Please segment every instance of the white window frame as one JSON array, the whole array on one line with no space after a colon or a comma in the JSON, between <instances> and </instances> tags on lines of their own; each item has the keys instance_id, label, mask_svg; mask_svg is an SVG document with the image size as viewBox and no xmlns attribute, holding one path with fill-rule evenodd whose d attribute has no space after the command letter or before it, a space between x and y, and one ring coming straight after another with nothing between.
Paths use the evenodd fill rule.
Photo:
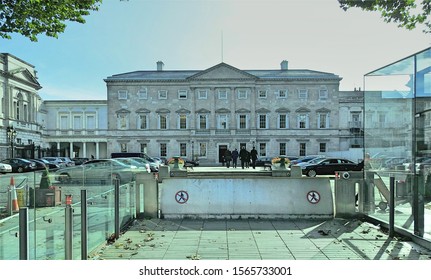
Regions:
<instances>
[{"instance_id":1,"label":"white window frame","mask_svg":"<svg viewBox=\"0 0 431 280\"><path fill-rule=\"evenodd\" d=\"M258 93L258 98L262 99L266 99L267 97L267 90L259 90Z\"/></svg>"},{"instance_id":2,"label":"white window frame","mask_svg":"<svg viewBox=\"0 0 431 280\"><path fill-rule=\"evenodd\" d=\"M229 129L229 115L227 114L218 114L217 117L217 129ZM222 124L225 123L226 125L226 127L223 127Z\"/></svg>"},{"instance_id":3,"label":"white window frame","mask_svg":"<svg viewBox=\"0 0 431 280\"><path fill-rule=\"evenodd\" d=\"M277 124L277 128L280 129L288 129L289 127L289 114L287 113L280 113L279 115L278 113ZM281 116L285 116L286 118L286 122L285 127L281 127Z\"/></svg>"},{"instance_id":4,"label":"white window frame","mask_svg":"<svg viewBox=\"0 0 431 280\"><path fill-rule=\"evenodd\" d=\"M169 128L169 115L167 114L159 114L158 117L158 129L163 130L168 130ZM161 124L161 120L163 116L166 120L166 128L162 128Z\"/></svg>"},{"instance_id":5,"label":"white window frame","mask_svg":"<svg viewBox=\"0 0 431 280\"><path fill-rule=\"evenodd\" d=\"M168 97L168 91L166 90L159 90L158 93L158 99L167 99Z\"/></svg>"},{"instance_id":6,"label":"white window frame","mask_svg":"<svg viewBox=\"0 0 431 280\"><path fill-rule=\"evenodd\" d=\"M178 99L184 100L188 98L188 91L186 90L178 90Z\"/></svg>"},{"instance_id":7,"label":"white window frame","mask_svg":"<svg viewBox=\"0 0 431 280\"><path fill-rule=\"evenodd\" d=\"M149 126L149 118L148 114L138 114L137 129L142 130L147 130ZM142 126L142 117L145 117L145 126L143 129Z\"/></svg>"},{"instance_id":8,"label":"white window frame","mask_svg":"<svg viewBox=\"0 0 431 280\"><path fill-rule=\"evenodd\" d=\"M160 156L165 157L169 154L168 145L167 143L160 143L159 146L159 152ZM162 152L162 149L166 150L165 151L165 153Z\"/></svg>"},{"instance_id":9,"label":"white window frame","mask_svg":"<svg viewBox=\"0 0 431 280\"><path fill-rule=\"evenodd\" d=\"M309 114L307 113L301 113L297 115L297 128L300 129L308 129L309 127ZM301 121L302 123L302 118L306 119L305 120L305 127L301 128L300 125Z\"/></svg>"},{"instance_id":10,"label":"white window frame","mask_svg":"<svg viewBox=\"0 0 431 280\"><path fill-rule=\"evenodd\" d=\"M188 147L187 143L183 142L180 142L179 145L179 151L180 151L179 155L182 157L187 157L187 152L188 148L187 145Z\"/></svg>"},{"instance_id":11,"label":"white window frame","mask_svg":"<svg viewBox=\"0 0 431 280\"><path fill-rule=\"evenodd\" d=\"M286 156L287 154L287 143L285 142L280 142L279 145L279 155L283 155ZM282 151L282 145L284 145L284 150L285 150L283 154Z\"/></svg>"},{"instance_id":12,"label":"white window frame","mask_svg":"<svg viewBox=\"0 0 431 280\"><path fill-rule=\"evenodd\" d=\"M82 115L73 115L73 129L76 130L82 130L83 128L82 119Z\"/></svg>"},{"instance_id":13,"label":"white window frame","mask_svg":"<svg viewBox=\"0 0 431 280\"><path fill-rule=\"evenodd\" d=\"M128 91L126 90L118 90L118 100L127 100L128 98Z\"/></svg>"},{"instance_id":14,"label":"white window frame","mask_svg":"<svg viewBox=\"0 0 431 280\"><path fill-rule=\"evenodd\" d=\"M137 94L138 95L138 99L142 100L143 99L148 99L148 97L147 88L143 88L139 90Z\"/></svg>"},{"instance_id":15,"label":"white window frame","mask_svg":"<svg viewBox=\"0 0 431 280\"><path fill-rule=\"evenodd\" d=\"M69 115L68 115L63 114L59 115L59 126L60 130L68 130L70 129L69 116Z\"/></svg>"},{"instance_id":16,"label":"white window frame","mask_svg":"<svg viewBox=\"0 0 431 280\"><path fill-rule=\"evenodd\" d=\"M249 129L249 118L250 118L249 114L237 114L237 129ZM245 126L247 127L243 128L240 127L241 123L241 118L239 117L244 116L245 116Z\"/></svg>"},{"instance_id":17,"label":"white window frame","mask_svg":"<svg viewBox=\"0 0 431 280\"><path fill-rule=\"evenodd\" d=\"M178 123L177 128L182 130L187 129L188 129L188 115L186 114L178 114ZM181 125L181 121L183 115L185 118L185 128L183 127L182 129Z\"/></svg>"},{"instance_id":18,"label":"white window frame","mask_svg":"<svg viewBox=\"0 0 431 280\"><path fill-rule=\"evenodd\" d=\"M198 99L207 99L207 90L198 90Z\"/></svg>"},{"instance_id":19,"label":"white window frame","mask_svg":"<svg viewBox=\"0 0 431 280\"><path fill-rule=\"evenodd\" d=\"M244 89L238 89L237 92L237 99L247 99L248 91Z\"/></svg>"},{"instance_id":20,"label":"white window frame","mask_svg":"<svg viewBox=\"0 0 431 280\"><path fill-rule=\"evenodd\" d=\"M298 92L298 98L302 100L307 100L308 98L308 90L306 89L299 89Z\"/></svg>"},{"instance_id":21,"label":"white window frame","mask_svg":"<svg viewBox=\"0 0 431 280\"><path fill-rule=\"evenodd\" d=\"M227 90L218 90L218 99L225 100L229 98L227 96L228 94Z\"/></svg>"},{"instance_id":22,"label":"white window frame","mask_svg":"<svg viewBox=\"0 0 431 280\"><path fill-rule=\"evenodd\" d=\"M117 115L117 129L122 130L130 129L129 128L129 114L123 113L121 113ZM124 124L123 126L123 122L124 120Z\"/></svg>"},{"instance_id":23,"label":"white window frame","mask_svg":"<svg viewBox=\"0 0 431 280\"><path fill-rule=\"evenodd\" d=\"M317 125L318 129L325 129L329 128L329 113L318 113L318 123ZM322 128L321 126L322 122L321 121L321 117L324 116L325 116L325 123L324 123Z\"/></svg>"},{"instance_id":24,"label":"white window frame","mask_svg":"<svg viewBox=\"0 0 431 280\"><path fill-rule=\"evenodd\" d=\"M207 114L198 114L197 119L197 128L203 130L201 129L208 129L209 125L208 127L208 123L209 115ZM200 123L201 117L202 116L206 117L205 118L205 127L203 128L201 126L201 121Z\"/></svg>"},{"instance_id":25,"label":"white window frame","mask_svg":"<svg viewBox=\"0 0 431 280\"><path fill-rule=\"evenodd\" d=\"M205 142L199 142L199 157L207 157L208 147L207 143Z\"/></svg>"},{"instance_id":26,"label":"white window frame","mask_svg":"<svg viewBox=\"0 0 431 280\"><path fill-rule=\"evenodd\" d=\"M319 92L319 100L327 100L328 98L328 90L326 89L320 89Z\"/></svg>"},{"instance_id":27,"label":"white window frame","mask_svg":"<svg viewBox=\"0 0 431 280\"><path fill-rule=\"evenodd\" d=\"M268 127L268 120L269 122L268 118L269 120L268 114L264 113L262 114L257 114L257 128L260 129L268 129L269 125ZM265 127L261 127L261 123L260 120L261 116L265 116Z\"/></svg>"},{"instance_id":28,"label":"white window frame","mask_svg":"<svg viewBox=\"0 0 431 280\"><path fill-rule=\"evenodd\" d=\"M94 114L88 114L87 116L86 114L86 119L85 128L91 130L92 130L97 128L96 121L96 115Z\"/></svg>"},{"instance_id":29,"label":"white window frame","mask_svg":"<svg viewBox=\"0 0 431 280\"><path fill-rule=\"evenodd\" d=\"M268 147L267 143L263 142L259 143L258 142L257 148L258 146L258 151L257 151L259 155L260 156L264 157L267 156L267 151Z\"/></svg>"},{"instance_id":30,"label":"white window frame","mask_svg":"<svg viewBox=\"0 0 431 280\"><path fill-rule=\"evenodd\" d=\"M276 95L278 99L287 99L287 90L280 90L275 93L277 93Z\"/></svg>"}]
</instances>

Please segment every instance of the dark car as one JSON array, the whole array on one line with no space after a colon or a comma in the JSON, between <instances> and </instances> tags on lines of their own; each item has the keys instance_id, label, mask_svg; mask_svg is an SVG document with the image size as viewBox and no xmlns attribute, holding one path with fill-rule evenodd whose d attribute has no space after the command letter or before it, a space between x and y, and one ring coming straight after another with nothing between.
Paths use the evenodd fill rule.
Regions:
<instances>
[{"instance_id":1,"label":"dark car","mask_svg":"<svg viewBox=\"0 0 431 280\"><path fill-rule=\"evenodd\" d=\"M317 175L334 175L336 171L361 171L363 167L362 165L354 162L350 160L341 158L323 158L316 161L316 160L309 164L301 166L303 175L307 175L309 177L314 177Z\"/></svg>"},{"instance_id":2,"label":"dark car","mask_svg":"<svg viewBox=\"0 0 431 280\"><path fill-rule=\"evenodd\" d=\"M33 162L26 159L18 158L13 158L9 159L5 159L0 162L8 164L12 166L12 172L13 172L19 173L26 172L36 171L36 164Z\"/></svg>"},{"instance_id":3,"label":"dark car","mask_svg":"<svg viewBox=\"0 0 431 280\"><path fill-rule=\"evenodd\" d=\"M75 165L80 165L90 160L88 159L90 158L86 158L76 157L71 160L74 161Z\"/></svg>"},{"instance_id":4,"label":"dark car","mask_svg":"<svg viewBox=\"0 0 431 280\"><path fill-rule=\"evenodd\" d=\"M61 165L56 164L45 159L33 159L33 161L41 162L42 163L46 165L44 166L48 168L48 170L55 170L61 167L59 166Z\"/></svg>"},{"instance_id":5,"label":"dark car","mask_svg":"<svg viewBox=\"0 0 431 280\"><path fill-rule=\"evenodd\" d=\"M33 159L27 159L30 161L35 163L36 167L35 171L36 170L46 170L47 168L46 164L40 161Z\"/></svg>"},{"instance_id":6,"label":"dark car","mask_svg":"<svg viewBox=\"0 0 431 280\"><path fill-rule=\"evenodd\" d=\"M185 164L185 165L194 167L199 166L199 160L194 160L185 158L181 158L184 160Z\"/></svg>"},{"instance_id":7,"label":"dark car","mask_svg":"<svg viewBox=\"0 0 431 280\"><path fill-rule=\"evenodd\" d=\"M271 163L271 161L273 157L258 157L256 161L256 166L265 166L265 164L270 165Z\"/></svg>"}]
</instances>

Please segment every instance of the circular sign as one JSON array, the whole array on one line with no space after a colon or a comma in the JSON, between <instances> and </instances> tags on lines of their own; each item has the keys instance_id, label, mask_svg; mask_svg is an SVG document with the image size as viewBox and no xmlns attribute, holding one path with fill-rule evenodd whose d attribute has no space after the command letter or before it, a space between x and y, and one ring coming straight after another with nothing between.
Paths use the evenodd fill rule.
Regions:
<instances>
[{"instance_id":1,"label":"circular sign","mask_svg":"<svg viewBox=\"0 0 431 280\"><path fill-rule=\"evenodd\" d=\"M178 191L175 195L175 199L179 204L183 204L187 202L189 198L189 196L187 192L183 190Z\"/></svg>"},{"instance_id":2,"label":"circular sign","mask_svg":"<svg viewBox=\"0 0 431 280\"><path fill-rule=\"evenodd\" d=\"M319 203L320 199L320 194L316 191L309 191L307 194L307 199L311 204L315 204Z\"/></svg>"}]
</instances>

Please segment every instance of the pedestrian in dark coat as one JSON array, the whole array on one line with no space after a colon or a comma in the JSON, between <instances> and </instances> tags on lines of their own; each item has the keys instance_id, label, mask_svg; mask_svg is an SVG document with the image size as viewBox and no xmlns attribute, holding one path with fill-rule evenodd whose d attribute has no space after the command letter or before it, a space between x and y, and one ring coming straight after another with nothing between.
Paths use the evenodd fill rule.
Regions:
<instances>
[{"instance_id":1,"label":"pedestrian in dark coat","mask_svg":"<svg viewBox=\"0 0 431 280\"><path fill-rule=\"evenodd\" d=\"M246 164L247 160L249 160L248 157L248 151L244 148L246 147L242 147L239 154L239 157L241 161L241 166L243 170L244 168L244 167Z\"/></svg>"},{"instance_id":2,"label":"pedestrian in dark coat","mask_svg":"<svg viewBox=\"0 0 431 280\"><path fill-rule=\"evenodd\" d=\"M232 159L232 154L230 150L228 148L225 152L225 155L224 156L227 168L231 167L230 166L230 162Z\"/></svg>"},{"instance_id":3,"label":"pedestrian in dark coat","mask_svg":"<svg viewBox=\"0 0 431 280\"><path fill-rule=\"evenodd\" d=\"M237 168L237 160L239 156L239 154L236 148L235 148L233 152L232 150L232 156L233 168Z\"/></svg>"},{"instance_id":4,"label":"pedestrian in dark coat","mask_svg":"<svg viewBox=\"0 0 431 280\"><path fill-rule=\"evenodd\" d=\"M253 147L250 153L251 161L251 162L253 169L255 169L257 157L257 152L255 148L256 147Z\"/></svg>"}]
</instances>

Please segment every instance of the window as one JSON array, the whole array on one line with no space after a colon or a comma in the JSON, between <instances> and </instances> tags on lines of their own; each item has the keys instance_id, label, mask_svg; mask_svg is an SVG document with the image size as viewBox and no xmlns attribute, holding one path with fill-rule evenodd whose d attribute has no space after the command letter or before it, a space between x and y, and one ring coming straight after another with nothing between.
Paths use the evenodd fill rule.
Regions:
<instances>
[{"instance_id":1,"label":"window","mask_svg":"<svg viewBox=\"0 0 431 280\"><path fill-rule=\"evenodd\" d=\"M178 93L178 99L187 99L187 90L179 90Z\"/></svg>"},{"instance_id":2,"label":"window","mask_svg":"<svg viewBox=\"0 0 431 280\"><path fill-rule=\"evenodd\" d=\"M238 90L237 93L238 99L247 99L247 91L245 90Z\"/></svg>"},{"instance_id":3,"label":"window","mask_svg":"<svg viewBox=\"0 0 431 280\"><path fill-rule=\"evenodd\" d=\"M298 97L299 99L306 100L308 97L308 90L304 89L299 89L298 93Z\"/></svg>"},{"instance_id":4,"label":"window","mask_svg":"<svg viewBox=\"0 0 431 280\"><path fill-rule=\"evenodd\" d=\"M278 118L278 128L283 129L287 129L288 127L288 115L286 114L280 114Z\"/></svg>"},{"instance_id":5,"label":"window","mask_svg":"<svg viewBox=\"0 0 431 280\"><path fill-rule=\"evenodd\" d=\"M123 113L117 115L117 128L122 130L127 129L128 129L128 115Z\"/></svg>"},{"instance_id":6,"label":"window","mask_svg":"<svg viewBox=\"0 0 431 280\"><path fill-rule=\"evenodd\" d=\"M198 129L206 129L208 128L207 123L207 115L198 115L199 122L198 125Z\"/></svg>"},{"instance_id":7,"label":"window","mask_svg":"<svg viewBox=\"0 0 431 280\"><path fill-rule=\"evenodd\" d=\"M138 129L146 129L148 128L148 124L147 123L148 119L146 114L141 114L143 115L139 115L138 124Z\"/></svg>"},{"instance_id":8,"label":"window","mask_svg":"<svg viewBox=\"0 0 431 280\"><path fill-rule=\"evenodd\" d=\"M258 117L258 128L261 129L266 129L267 127L267 115L265 114L259 114Z\"/></svg>"},{"instance_id":9,"label":"window","mask_svg":"<svg viewBox=\"0 0 431 280\"><path fill-rule=\"evenodd\" d=\"M63 115L61 116L60 117L60 130L65 130L69 129L68 116Z\"/></svg>"},{"instance_id":10,"label":"window","mask_svg":"<svg viewBox=\"0 0 431 280\"><path fill-rule=\"evenodd\" d=\"M205 143L199 143L199 156L202 157L206 157L207 153L207 144Z\"/></svg>"},{"instance_id":11,"label":"window","mask_svg":"<svg viewBox=\"0 0 431 280\"><path fill-rule=\"evenodd\" d=\"M329 128L329 118L328 113L319 113L318 116L318 128L322 129L327 128Z\"/></svg>"},{"instance_id":12,"label":"window","mask_svg":"<svg viewBox=\"0 0 431 280\"><path fill-rule=\"evenodd\" d=\"M248 120L247 115L243 114L240 114L238 117L239 121L238 119L238 128L241 129L247 129L248 127L247 122L248 124L247 118Z\"/></svg>"},{"instance_id":13,"label":"window","mask_svg":"<svg viewBox=\"0 0 431 280\"><path fill-rule=\"evenodd\" d=\"M320 143L319 146L319 151L323 153L327 152L326 151L326 143Z\"/></svg>"},{"instance_id":14,"label":"window","mask_svg":"<svg viewBox=\"0 0 431 280\"><path fill-rule=\"evenodd\" d=\"M85 118L87 119L86 128L90 130L92 130L96 128L95 121L95 116L93 115L89 115Z\"/></svg>"},{"instance_id":15,"label":"window","mask_svg":"<svg viewBox=\"0 0 431 280\"><path fill-rule=\"evenodd\" d=\"M169 128L167 126L167 115L159 115L159 129L165 129Z\"/></svg>"},{"instance_id":16,"label":"window","mask_svg":"<svg viewBox=\"0 0 431 280\"><path fill-rule=\"evenodd\" d=\"M179 129L187 129L187 115L183 114L179 115Z\"/></svg>"},{"instance_id":17,"label":"window","mask_svg":"<svg viewBox=\"0 0 431 280\"><path fill-rule=\"evenodd\" d=\"M127 143L122 143L120 144L121 146L121 152L127 152Z\"/></svg>"},{"instance_id":18,"label":"window","mask_svg":"<svg viewBox=\"0 0 431 280\"><path fill-rule=\"evenodd\" d=\"M141 143L140 145L140 149L141 153L143 153L147 154L147 143Z\"/></svg>"},{"instance_id":19,"label":"window","mask_svg":"<svg viewBox=\"0 0 431 280\"><path fill-rule=\"evenodd\" d=\"M299 114L297 118L297 128L304 129L308 128L308 114Z\"/></svg>"},{"instance_id":20,"label":"window","mask_svg":"<svg viewBox=\"0 0 431 280\"><path fill-rule=\"evenodd\" d=\"M287 98L287 91L285 90L279 90L277 93L277 98L283 98L283 99Z\"/></svg>"},{"instance_id":21,"label":"window","mask_svg":"<svg viewBox=\"0 0 431 280\"><path fill-rule=\"evenodd\" d=\"M218 90L218 98L221 99L227 99L227 90Z\"/></svg>"},{"instance_id":22,"label":"window","mask_svg":"<svg viewBox=\"0 0 431 280\"><path fill-rule=\"evenodd\" d=\"M138 99L146 99L148 98L147 93L147 89L145 88L141 89L138 91Z\"/></svg>"},{"instance_id":23,"label":"window","mask_svg":"<svg viewBox=\"0 0 431 280\"><path fill-rule=\"evenodd\" d=\"M198 99L207 99L207 91L205 90L199 90L198 93Z\"/></svg>"},{"instance_id":24,"label":"window","mask_svg":"<svg viewBox=\"0 0 431 280\"><path fill-rule=\"evenodd\" d=\"M299 156L305 156L306 154L306 143L299 143Z\"/></svg>"},{"instance_id":25,"label":"window","mask_svg":"<svg viewBox=\"0 0 431 280\"><path fill-rule=\"evenodd\" d=\"M279 143L279 155L286 155L287 153L286 147L286 143Z\"/></svg>"},{"instance_id":26,"label":"window","mask_svg":"<svg viewBox=\"0 0 431 280\"><path fill-rule=\"evenodd\" d=\"M168 90L160 90L158 91L159 99L167 99L168 92L166 91Z\"/></svg>"},{"instance_id":27,"label":"window","mask_svg":"<svg viewBox=\"0 0 431 280\"><path fill-rule=\"evenodd\" d=\"M319 100L326 100L328 97L328 93L327 89L320 89L319 92Z\"/></svg>"},{"instance_id":28,"label":"window","mask_svg":"<svg viewBox=\"0 0 431 280\"><path fill-rule=\"evenodd\" d=\"M265 90L259 90L258 93L258 98L267 98L267 91Z\"/></svg>"},{"instance_id":29,"label":"window","mask_svg":"<svg viewBox=\"0 0 431 280\"><path fill-rule=\"evenodd\" d=\"M160 143L160 156L162 157L166 157L167 155L167 144L165 143Z\"/></svg>"},{"instance_id":30,"label":"window","mask_svg":"<svg viewBox=\"0 0 431 280\"><path fill-rule=\"evenodd\" d=\"M118 93L118 99L121 100L126 100L127 98L127 94L129 93L125 90L119 90Z\"/></svg>"},{"instance_id":31,"label":"window","mask_svg":"<svg viewBox=\"0 0 431 280\"><path fill-rule=\"evenodd\" d=\"M81 116L73 116L73 129L77 130L81 130L82 128L82 121Z\"/></svg>"},{"instance_id":32,"label":"window","mask_svg":"<svg viewBox=\"0 0 431 280\"><path fill-rule=\"evenodd\" d=\"M228 115L222 114L224 115L218 115L218 121L217 128L220 129L227 129L229 128L228 123Z\"/></svg>"},{"instance_id":33,"label":"window","mask_svg":"<svg viewBox=\"0 0 431 280\"><path fill-rule=\"evenodd\" d=\"M266 143L259 143L259 154L260 156L265 157L267 155L266 150Z\"/></svg>"},{"instance_id":34,"label":"window","mask_svg":"<svg viewBox=\"0 0 431 280\"><path fill-rule=\"evenodd\" d=\"M180 146L180 156L185 157L187 156L187 144L185 143L181 143L179 144Z\"/></svg>"}]
</instances>

